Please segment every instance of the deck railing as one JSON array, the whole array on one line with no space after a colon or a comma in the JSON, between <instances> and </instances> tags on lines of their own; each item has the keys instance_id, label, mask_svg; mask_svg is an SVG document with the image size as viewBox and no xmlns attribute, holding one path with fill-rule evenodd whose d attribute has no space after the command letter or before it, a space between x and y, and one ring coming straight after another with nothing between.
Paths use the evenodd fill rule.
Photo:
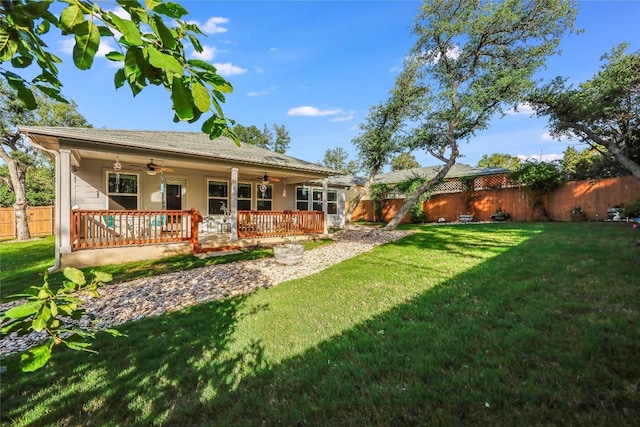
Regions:
<instances>
[{"instance_id":1,"label":"deck railing","mask_svg":"<svg viewBox=\"0 0 640 427\"><path fill-rule=\"evenodd\" d=\"M115 210L71 210L71 240L72 251L83 249L116 246L151 244L186 241L190 241L195 234L197 239L197 230L194 234L193 228L197 229L197 218L199 214L196 210L186 211L165 210L149 211Z\"/></svg>"},{"instance_id":2,"label":"deck railing","mask_svg":"<svg viewBox=\"0 0 640 427\"><path fill-rule=\"evenodd\" d=\"M324 233L324 213L319 211L238 211L238 238L257 237L271 237L301 235L320 234Z\"/></svg>"},{"instance_id":3,"label":"deck railing","mask_svg":"<svg viewBox=\"0 0 640 427\"><path fill-rule=\"evenodd\" d=\"M146 211L120 210L71 210L71 245L72 251L97 248L154 244L189 241L194 247L194 252L198 251L198 225L203 219L198 210L192 209L188 211L162 210ZM237 233L239 238L272 237L320 234L324 233L324 213L316 211L238 211Z\"/></svg>"}]
</instances>

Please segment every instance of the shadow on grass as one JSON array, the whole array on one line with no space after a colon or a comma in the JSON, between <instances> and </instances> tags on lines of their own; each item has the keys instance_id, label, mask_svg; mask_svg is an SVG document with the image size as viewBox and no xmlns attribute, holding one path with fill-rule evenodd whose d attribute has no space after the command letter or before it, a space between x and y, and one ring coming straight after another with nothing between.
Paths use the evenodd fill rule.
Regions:
<instances>
[{"instance_id":1,"label":"shadow on grass","mask_svg":"<svg viewBox=\"0 0 640 427\"><path fill-rule=\"evenodd\" d=\"M38 376L39 393L30 377L11 374L3 378L3 423L8 423L27 409L35 413L41 404L49 411L19 424L206 425L634 425L639 418L640 338L638 302L640 298L638 252L620 229L597 233L586 245L579 245L582 237L596 229L547 225L503 230L530 237L518 246L506 248L491 240L493 228L469 228L471 233L481 233L483 243L462 237L459 247L451 248L453 239L461 236L446 229L426 231L385 247L387 257L404 244L473 256L475 250L493 251L496 256L444 281L419 296L275 366L267 363L261 342L234 343L233 333L242 317L260 313L243 311L247 296L204 305L153 319L147 319L120 329L130 336L125 339L100 339L95 345L100 354L89 357L65 352L54 359L53 367ZM354 273L367 277L368 263L353 261L350 265ZM46 389L58 382L56 395ZM420 268L409 260L404 268ZM231 346L240 346L240 351L227 352ZM426 258L423 269L432 268Z\"/></svg>"}]
</instances>

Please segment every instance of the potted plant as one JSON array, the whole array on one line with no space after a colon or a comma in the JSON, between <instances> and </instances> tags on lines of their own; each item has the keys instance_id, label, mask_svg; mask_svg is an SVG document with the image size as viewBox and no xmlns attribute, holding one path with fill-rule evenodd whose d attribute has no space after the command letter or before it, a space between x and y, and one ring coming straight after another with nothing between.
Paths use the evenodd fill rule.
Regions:
<instances>
[{"instance_id":1,"label":"potted plant","mask_svg":"<svg viewBox=\"0 0 640 427\"><path fill-rule=\"evenodd\" d=\"M510 218L511 215L505 212L499 207L498 207L494 213L490 216L491 219L495 221L505 221Z\"/></svg>"},{"instance_id":2,"label":"potted plant","mask_svg":"<svg viewBox=\"0 0 640 427\"><path fill-rule=\"evenodd\" d=\"M285 239L284 243L280 245L274 247L274 256L277 263L283 265L293 265L297 264L302 261L304 250L304 245L296 243L295 239L295 238Z\"/></svg>"},{"instance_id":3,"label":"potted plant","mask_svg":"<svg viewBox=\"0 0 640 427\"><path fill-rule=\"evenodd\" d=\"M587 217L586 218L586 214L581 206L578 205L571 208L571 220L575 222L586 221Z\"/></svg>"}]
</instances>

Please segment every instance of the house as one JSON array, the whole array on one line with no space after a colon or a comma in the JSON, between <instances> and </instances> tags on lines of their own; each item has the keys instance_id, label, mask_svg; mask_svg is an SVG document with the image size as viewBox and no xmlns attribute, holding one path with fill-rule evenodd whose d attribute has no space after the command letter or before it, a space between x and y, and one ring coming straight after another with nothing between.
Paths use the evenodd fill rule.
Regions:
<instances>
[{"instance_id":1,"label":"house","mask_svg":"<svg viewBox=\"0 0 640 427\"><path fill-rule=\"evenodd\" d=\"M202 250L202 233L225 235L227 245L246 240L288 235L323 235L331 227L342 228L344 224L345 187L339 185L329 186L327 178L338 173L329 168L247 144L236 145L231 139L222 136L212 141L203 133L22 126L19 130L29 143L55 159L56 177L56 265L97 265L126 260L149 259L194 250Z\"/></svg>"}]
</instances>

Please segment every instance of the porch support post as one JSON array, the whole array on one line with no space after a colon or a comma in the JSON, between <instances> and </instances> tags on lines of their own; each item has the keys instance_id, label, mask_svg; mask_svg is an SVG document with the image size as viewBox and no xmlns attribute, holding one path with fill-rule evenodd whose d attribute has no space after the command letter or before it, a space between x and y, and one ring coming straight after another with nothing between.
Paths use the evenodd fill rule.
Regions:
<instances>
[{"instance_id":1,"label":"porch support post","mask_svg":"<svg viewBox=\"0 0 640 427\"><path fill-rule=\"evenodd\" d=\"M322 180L322 208L324 216L323 234L328 234L328 179L326 178Z\"/></svg>"},{"instance_id":2,"label":"porch support post","mask_svg":"<svg viewBox=\"0 0 640 427\"><path fill-rule=\"evenodd\" d=\"M61 216L55 219L60 222L60 253L63 254L71 252L71 192L71 150L67 149L60 149L60 162L59 166L60 170L60 176L59 197L58 202L60 205L60 210Z\"/></svg>"},{"instance_id":3,"label":"porch support post","mask_svg":"<svg viewBox=\"0 0 640 427\"><path fill-rule=\"evenodd\" d=\"M237 226L237 222L238 214L237 216L238 196L238 168L231 168L231 193L230 210L231 232L231 241L238 241Z\"/></svg>"}]
</instances>

